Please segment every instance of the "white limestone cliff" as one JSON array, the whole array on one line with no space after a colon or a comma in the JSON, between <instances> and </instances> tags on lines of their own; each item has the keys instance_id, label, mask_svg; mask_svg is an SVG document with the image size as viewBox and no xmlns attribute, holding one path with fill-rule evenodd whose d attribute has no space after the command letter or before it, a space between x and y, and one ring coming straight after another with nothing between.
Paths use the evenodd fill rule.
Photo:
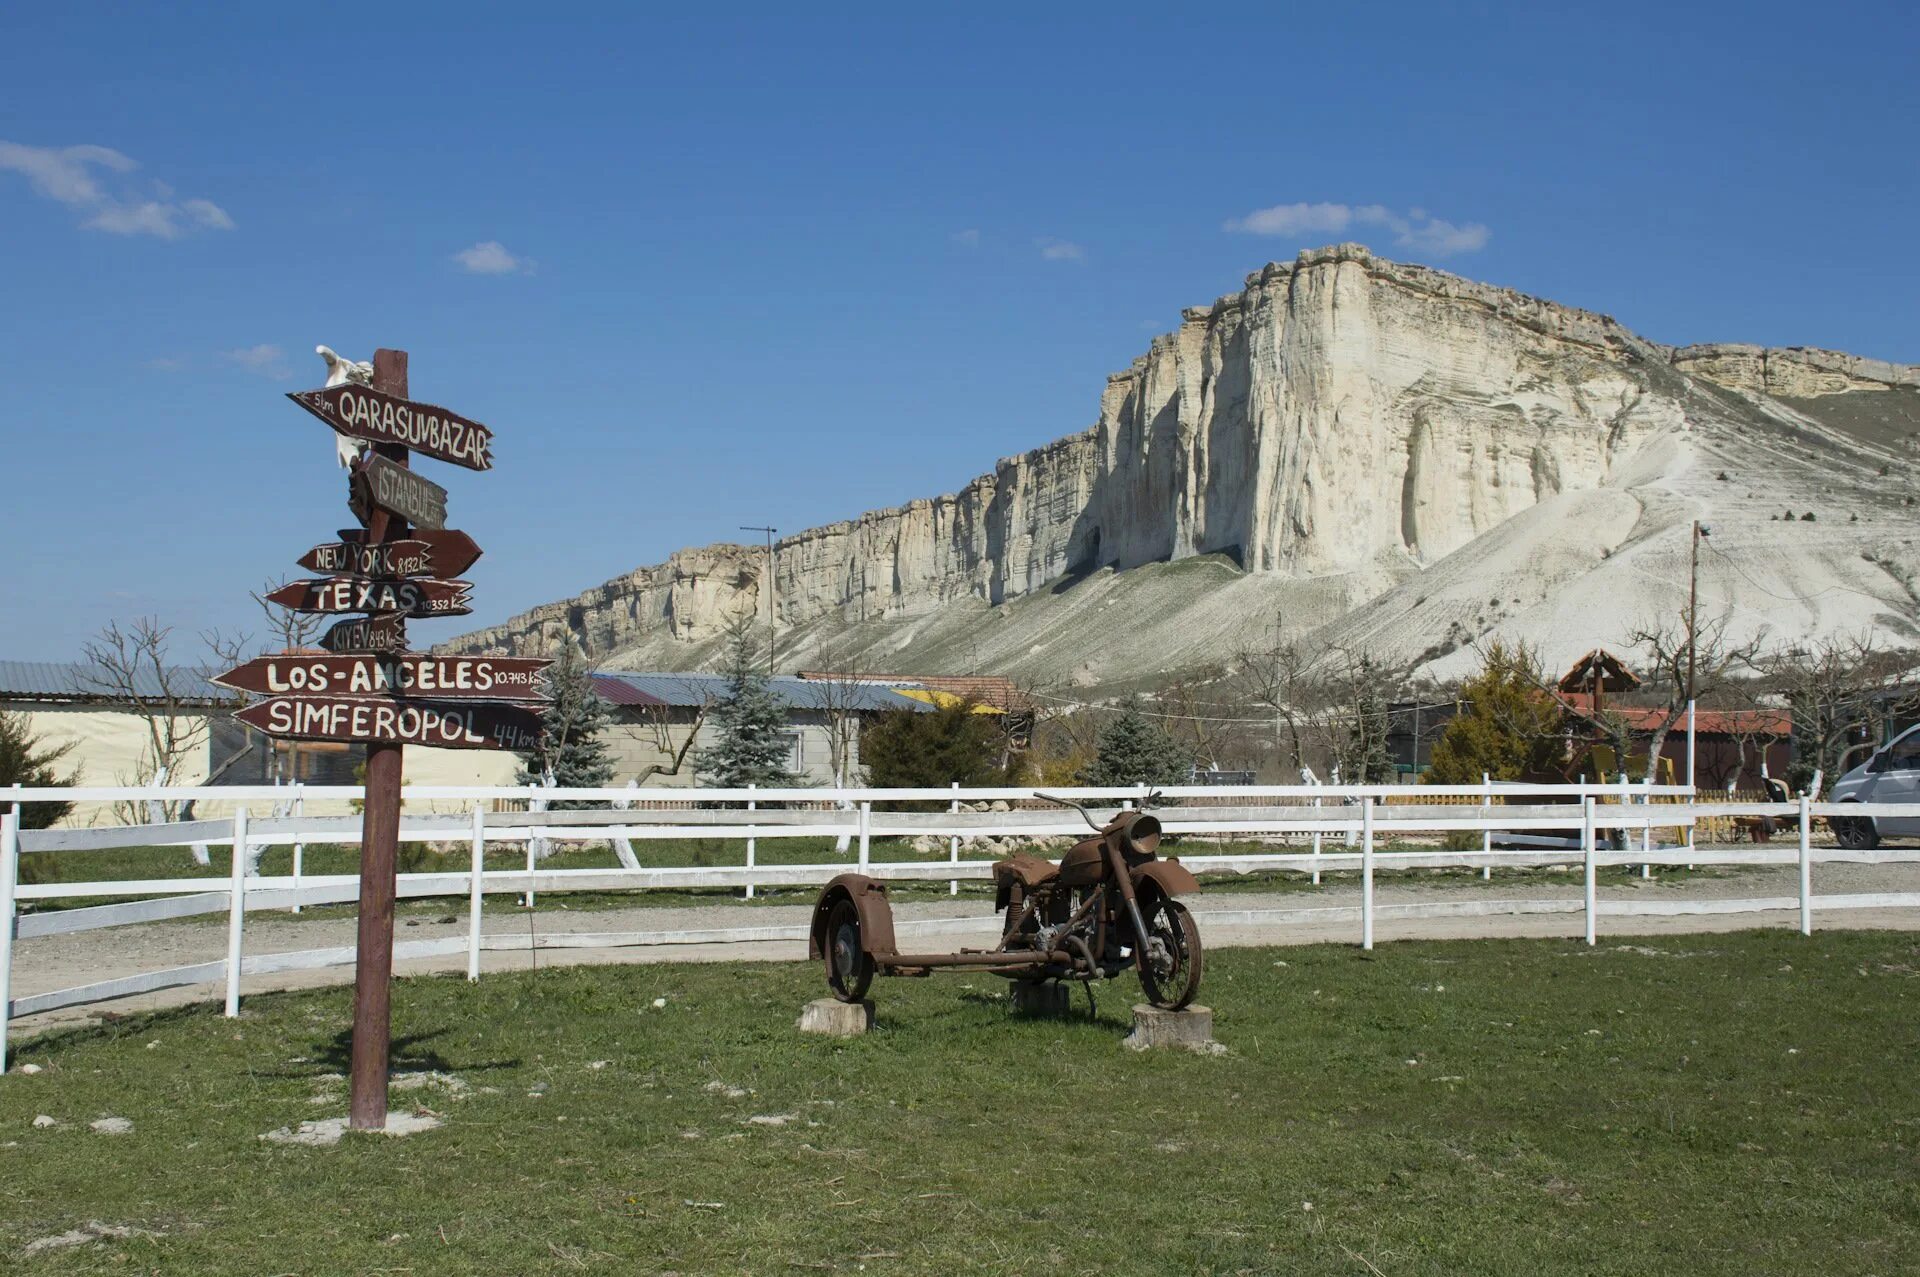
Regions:
<instances>
[{"instance_id":1,"label":"white limestone cliff","mask_svg":"<svg viewBox=\"0 0 1920 1277\"><path fill-rule=\"evenodd\" d=\"M1091 575L1215 554L1253 577L1291 584L1298 629L1335 622L1542 506L1579 511L1578 493L1694 490L1677 505L1634 496L1595 526L1614 527L1619 511L1667 510L1684 524L1682 506L1726 497L1702 476L1702 459L1747 429L1813 433L1841 464L1872 475L1877 445L1843 437L1798 411L1824 396L1914 395L1920 370L1826 351L1724 345L1665 348L1635 336L1612 319L1430 269L1387 261L1354 244L1310 251L1252 274L1240 292L1183 313L1181 324L1105 385L1095 426L1000 463L959 491L785 537L777 543L776 594L781 626L801 648L880 626L896 666L916 661L913 636ZM570 633L596 657L629 652L661 665L701 656L732 619L763 612L761 549L721 544L690 551L449 644L456 650L544 651ZM1431 658L1433 635L1398 634L1399 656Z\"/></svg>"}]
</instances>

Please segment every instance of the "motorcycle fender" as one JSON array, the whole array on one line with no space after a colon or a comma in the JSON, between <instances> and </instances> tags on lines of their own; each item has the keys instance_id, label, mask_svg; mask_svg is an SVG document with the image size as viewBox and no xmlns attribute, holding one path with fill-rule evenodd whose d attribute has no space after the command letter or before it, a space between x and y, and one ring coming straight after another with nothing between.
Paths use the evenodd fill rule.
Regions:
<instances>
[{"instance_id":1,"label":"motorcycle fender","mask_svg":"<svg viewBox=\"0 0 1920 1277\"><path fill-rule=\"evenodd\" d=\"M1174 860L1156 859L1133 870L1132 881L1136 895L1143 894L1149 884L1162 895L1170 897L1194 893L1200 889L1199 884L1191 872Z\"/></svg>"},{"instance_id":2,"label":"motorcycle fender","mask_svg":"<svg viewBox=\"0 0 1920 1277\"><path fill-rule=\"evenodd\" d=\"M829 915L835 903L843 897L853 902L859 917L863 949L877 958L897 954L891 906L883 883L860 874L843 874L832 879L823 890L815 908L809 934L809 957L817 960L823 956Z\"/></svg>"}]
</instances>

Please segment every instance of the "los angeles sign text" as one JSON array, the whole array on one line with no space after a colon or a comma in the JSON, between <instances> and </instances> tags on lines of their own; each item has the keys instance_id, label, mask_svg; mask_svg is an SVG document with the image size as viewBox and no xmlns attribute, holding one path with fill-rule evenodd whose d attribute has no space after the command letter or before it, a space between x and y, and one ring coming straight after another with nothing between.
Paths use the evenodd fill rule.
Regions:
<instances>
[{"instance_id":1,"label":"los angeles sign text","mask_svg":"<svg viewBox=\"0 0 1920 1277\"><path fill-rule=\"evenodd\" d=\"M492 432L488 428L437 406L412 401L350 383L336 387L290 393L288 397L343 435L372 442L400 445L440 460L478 470L491 469Z\"/></svg>"},{"instance_id":2,"label":"los angeles sign text","mask_svg":"<svg viewBox=\"0 0 1920 1277\"><path fill-rule=\"evenodd\" d=\"M237 711L234 717L277 738L526 751L535 748L543 731L541 715L533 708L505 702L441 702L318 698L276 696Z\"/></svg>"},{"instance_id":3,"label":"los angeles sign text","mask_svg":"<svg viewBox=\"0 0 1920 1277\"><path fill-rule=\"evenodd\" d=\"M220 675L214 682L237 690L274 695L376 695L434 698L489 698L519 701L537 700L543 696L539 675L551 662L534 658L472 657L410 654L349 656L282 655L256 658Z\"/></svg>"}]
</instances>

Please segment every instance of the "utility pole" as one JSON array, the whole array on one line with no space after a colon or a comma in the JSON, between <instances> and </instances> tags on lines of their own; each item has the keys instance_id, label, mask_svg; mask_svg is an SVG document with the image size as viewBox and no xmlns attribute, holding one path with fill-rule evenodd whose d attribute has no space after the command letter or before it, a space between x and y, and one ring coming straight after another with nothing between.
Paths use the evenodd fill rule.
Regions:
<instances>
[{"instance_id":1,"label":"utility pole","mask_svg":"<svg viewBox=\"0 0 1920 1277\"><path fill-rule=\"evenodd\" d=\"M740 530L764 532L766 539L766 575L768 604L769 644L768 676L772 677L775 672L775 587L773 537L777 528L766 526L741 525Z\"/></svg>"}]
</instances>

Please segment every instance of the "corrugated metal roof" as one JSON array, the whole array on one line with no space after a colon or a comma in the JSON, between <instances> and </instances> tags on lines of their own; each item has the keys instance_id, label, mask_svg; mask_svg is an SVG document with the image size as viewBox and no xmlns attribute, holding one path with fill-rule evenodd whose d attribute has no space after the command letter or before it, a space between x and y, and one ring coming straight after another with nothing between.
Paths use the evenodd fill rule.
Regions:
<instances>
[{"instance_id":1,"label":"corrugated metal roof","mask_svg":"<svg viewBox=\"0 0 1920 1277\"><path fill-rule=\"evenodd\" d=\"M73 663L0 660L0 696L14 699L107 701L118 699L101 688L106 678L96 667ZM210 683L201 672L176 666L168 674L177 696L196 701L229 701L234 694ZM135 679L136 690L141 697L161 697L164 693L159 676L152 670L140 670Z\"/></svg>"},{"instance_id":2,"label":"corrugated metal roof","mask_svg":"<svg viewBox=\"0 0 1920 1277\"><path fill-rule=\"evenodd\" d=\"M861 713L901 708L928 711L933 707L897 692L893 687L859 682L834 682L778 676L768 680L769 690L788 706L801 709L845 709ZM594 677L603 697L615 703L648 703L644 701L619 702L607 695L608 685L616 682L629 694L654 698L655 702L680 707L696 707L719 700L727 693L729 679L717 674L599 670Z\"/></svg>"}]
</instances>

